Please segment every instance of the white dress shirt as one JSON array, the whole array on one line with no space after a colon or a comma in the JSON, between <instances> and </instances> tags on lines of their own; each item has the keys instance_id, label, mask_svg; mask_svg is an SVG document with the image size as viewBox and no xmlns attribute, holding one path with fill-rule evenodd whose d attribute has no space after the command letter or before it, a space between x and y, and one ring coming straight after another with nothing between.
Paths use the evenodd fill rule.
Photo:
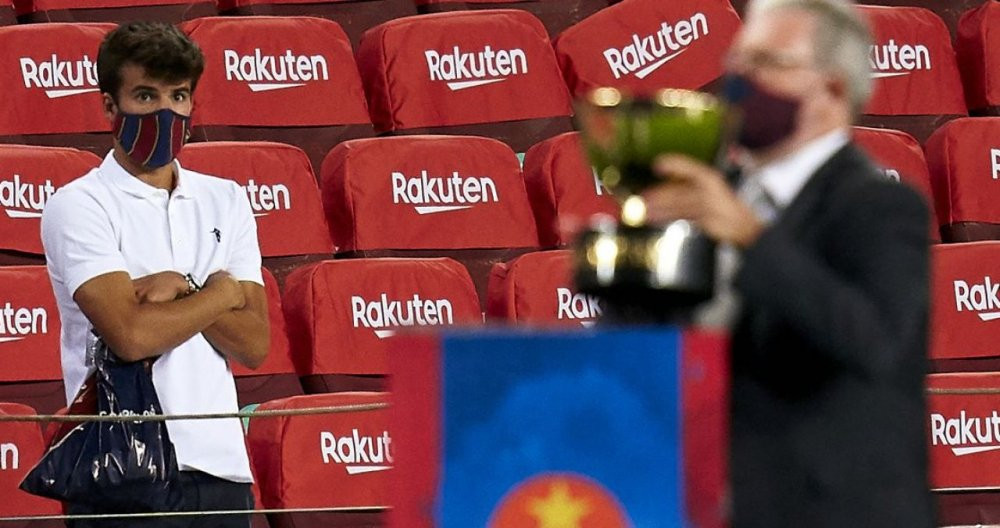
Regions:
<instances>
[{"instance_id":1,"label":"white dress shirt","mask_svg":"<svg viewBox=\"0 0 1000 528\"><path fill-rule=\"evenodd\" d=\"M742 188L753 181L757 182L765 190L776 205L779 211L784 209L791 203L815 172L838 151L850 141L850 131L843 129L837 129L813 140L794 152L756 168L751 164L743 169L744 176Z\"/></svg>"},{"instance_id":2,"label":"white dress shirt","mask_svg":"<svg viewBox=\"0 0 1000 528\"><path fill-rule=\"evenodd\" d=\"M791 204L817 170L850 141L850 132L845 129L837 129L811 141L799 149L786 156L756 167L750 162L744 166L742 179L737 191L738 196L746 203L765 224L770 224L778 218L781 212ZM731 284L740 263L740 254L731 244L720 244L717 252L716 293L712 300L696 310L694 323L698 326L720 329L731 329L739 310L740 302Z\"/></svg>"},{"instance_id":3,"label":"white dress shirt","mask_svg":"<svg viewBox=\"0 0 1000 528\"><path fill-rule=\"evenodd\" d=\"M173 192L152 187L125 171L109 153L99 167L57 191L46 205L42 220L42 237L49 273L62 321L61 355L67 400L72 402L94 365L87 365L86 353L92 326L73 299L76 289L89 280L109 272L126 271L133 279L166 270L192 274L201 284L214 271L225 270L241 281L250 281L263 285L255 222L243 189L234 182L193 172L176 165L177 184ZM200 333L158 358L153 366L152 377L164 414L235 412L238 408L235 384L227 362ZM199 470L235 482L252 482L240 421L236 419L166 422L181 470Z\"/></svg>"}]
</instances>

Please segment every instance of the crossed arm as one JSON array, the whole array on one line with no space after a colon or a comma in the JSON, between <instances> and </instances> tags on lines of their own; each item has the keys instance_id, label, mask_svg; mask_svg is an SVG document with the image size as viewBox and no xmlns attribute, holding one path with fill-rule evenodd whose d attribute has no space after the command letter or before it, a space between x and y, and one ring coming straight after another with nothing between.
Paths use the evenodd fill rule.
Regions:
<instances>
[{"instance_id":1,"label":"crossed arm","mask_svg":"<svg viewBox=\"0 0 1000 528\"><path fill-rule=\"evenodd\" d=\"M79 287L74 294L74 300L112 350L122 359L134 361L162 355L200 332L221 353L250 368L257 368L266 358L269 345L269 328L265 291L260 285L250 282L239 282L226 272L218 272L209 277L202 290L189 295L186 279L176 272L163 272L132 280L126 272L113 272L94 277Z\"/></svg>"}]
</instances>

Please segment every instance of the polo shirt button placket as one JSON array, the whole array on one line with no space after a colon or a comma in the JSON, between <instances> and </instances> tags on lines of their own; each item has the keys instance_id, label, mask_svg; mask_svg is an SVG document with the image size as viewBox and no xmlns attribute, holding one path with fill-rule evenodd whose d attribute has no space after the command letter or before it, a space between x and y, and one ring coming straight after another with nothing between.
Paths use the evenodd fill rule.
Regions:
<instances>
[{"instance_id":1,"label":"polo shirt button placket","mask_svg":"<svg viewBox=\"0 0 1000 528\"><path fill-rule=\"evenodd\" d=\"M173 262L173 266L175 270L186 269L180 261L183 257L184 253L179 235L180 222L175 218L178 213L177 206L177 200L172 196L167 199L167 212L168 226L171 242L171 251Z\"/></svg>"}]
</instances>

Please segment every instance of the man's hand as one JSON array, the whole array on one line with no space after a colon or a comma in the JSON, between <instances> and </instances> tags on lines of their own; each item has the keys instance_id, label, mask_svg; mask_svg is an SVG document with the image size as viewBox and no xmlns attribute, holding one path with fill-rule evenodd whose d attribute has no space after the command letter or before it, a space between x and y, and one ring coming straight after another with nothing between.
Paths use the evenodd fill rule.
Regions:
<instances>
[{"instance_id":1,"label":"man's hand","mask_svg":"<svg viewBox=\"0 0 1000 528\"><path fill-rule=\"evenodd\" d=\"M246 300L243 289L239 282L230 274L226 271L220 270L210 275L206 281L202 289L205 291L219 291L222 296L228 301L232 310L240 310L245 306Z\"/></svg>"},{"instance_id":2,"label":"man's hand","mask_svg":"<svg viewBox=\"0 0 1000 528\"><path fill-rule=\"evenodd\" d=\"M722 174L713 168L682 155L661 155L654 163L653 170L664 182L648 190L642 195L647 205L647 220L656 223L679 219L691 219L710 237L720 242L727 242L744 249L753 244L764 230L764 224L749 207L733 191L725 181Z\"/></svg>"},{"instance_id":3,"label":"man's hand","mask_svg":"<svg viewBox=\"0 0 1000 528\"><path fill-rule=\"evenodd\" d=\"M172 271L164 271L132 280L136 297L139 303L163 302L172 301L185 295L188 291L189 286L185 277L179 273Z\"/></svg>"}]
</instances>

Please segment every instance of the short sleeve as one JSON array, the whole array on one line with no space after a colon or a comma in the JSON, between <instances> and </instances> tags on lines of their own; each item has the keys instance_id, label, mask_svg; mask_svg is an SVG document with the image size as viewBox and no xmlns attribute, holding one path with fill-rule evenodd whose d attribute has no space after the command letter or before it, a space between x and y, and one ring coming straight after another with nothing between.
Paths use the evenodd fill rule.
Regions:
<instances>
[{"instance_id":1,"label":"short sleeve","mask_svg":"<svg viewBox=\"0 0 1000 528\"><path fill-rule=\"evenodd\" d=\"M65 285L71 297L84 282L108 273L128 270L108 214L95 197L75 188L65 188L51 197L44 210L41 223L42 241L49 272L53 279Z\"/></svg>"},{"instance_id":2,"label":"short sleeve","mask_svg":"<svg viewBox=\"0 0 1000 528\"><path fill-rule=\"evenodd\" d=\"M239 281L249 281L264 286L261 268L262 263L257 234L257 225L244 191L237 184L232 185L237 190L232 195L233 207L234 231L237 235L232 247L231 254L227 269L230 274Z\"/></svg>"}]
</instances>

